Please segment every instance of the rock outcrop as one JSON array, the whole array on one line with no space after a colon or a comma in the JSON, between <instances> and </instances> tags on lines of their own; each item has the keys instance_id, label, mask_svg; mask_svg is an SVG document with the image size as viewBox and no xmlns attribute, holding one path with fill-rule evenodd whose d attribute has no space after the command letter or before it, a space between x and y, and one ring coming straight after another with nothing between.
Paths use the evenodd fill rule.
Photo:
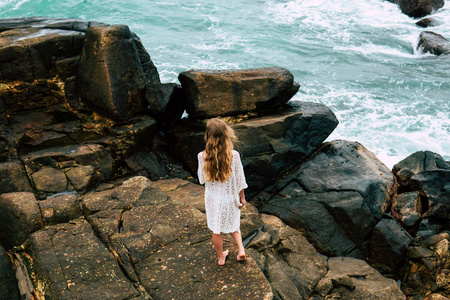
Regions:
<instances>
[{"instance_id":1,"label":"rock outcrop","mask_svg":"<svg viewBox=\"0 0 450 300\"><path fill-rule=\"evenodd\" d=\"M260 211L275 215L294 228L303 231L310 242L323 253L330 256L341 256L348 255L353 251L362 251L363 257L367 257L367 246L365 242L369 239L372 230L388 207L395 192L394 179L388 168L361 144L342 140L338 140L325 144L304 162L275 184L256 197ZM360 256L358 252L352 254Z\"/></svg>"},{"instance_id":2,"label":"rock outcrop","mask_svg":"<svg viewBox=\"0 0 450 300\"><path fill-rule=\"evenodd\" d=\"M263 115L235 120L231 119L231 126L234 130L239 140L238 149L242 156L242 160L249 185L247 192L250 197L271 183L284 172L303 159L324 141L337 125L338 121L333 113L326 107L319 104L293 101L293 103L276 112L276 115ZM197 171L197 154L204 149L205 144L204 139L205 123L188 119L169 132L175 154L189 169L194 175Z\"/></svg>"}]
</instances>

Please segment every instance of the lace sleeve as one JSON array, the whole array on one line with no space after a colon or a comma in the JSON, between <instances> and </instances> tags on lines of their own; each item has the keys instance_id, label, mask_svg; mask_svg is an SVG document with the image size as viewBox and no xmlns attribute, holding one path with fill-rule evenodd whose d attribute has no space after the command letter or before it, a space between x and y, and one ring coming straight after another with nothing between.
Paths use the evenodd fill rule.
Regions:
<instances>
[{"instance_id":1,"label":"lace sleeve","mask_svg":"<svg viewBox=\"0 0 450 300\"><path fill-rule=\"evenodd\" d=\"M242 190L247 188L248 186L246 182L243 166L240 158L240 154L236 151L234 156L235 162L234 169L235 167L236 185L237 191L238 193Z\"/></svg>"},{"instance_id":2,"label":"lace sleeve","mask_svg":"<svg viewBox=\"0 0 450 300\"><path fill-rule=\"evenodd\" d=\"M198 172L197 170L198 175L198 179L200 184L204 184L205 177L202 168L203 170L203 165L204 161L202 155L203 152L200 152L198 155Z\"/></svg>"}]
</instances>

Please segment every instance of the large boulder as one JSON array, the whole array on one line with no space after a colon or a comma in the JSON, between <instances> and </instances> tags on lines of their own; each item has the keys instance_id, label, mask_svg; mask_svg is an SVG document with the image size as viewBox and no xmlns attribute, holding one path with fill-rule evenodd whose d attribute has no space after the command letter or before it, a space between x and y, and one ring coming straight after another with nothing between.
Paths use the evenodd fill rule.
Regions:
<instances>
[{"instance_id":1,"label":"large boulder","mask_svg":"<svg viewBox=\"0 0 450 300\"><path fill-rule=\"evenodd\" d=\"M402 12L410 17L419 18L423 17L432 13L441 8L445 5L445 0L394 0L393 2L398 4Z\"/></svg>"},{"instance_id":2,"label":"large boulder","mask_svg":"<svg viewBox=\"0 0 450 300\"><path fill-rule=\"evenodd\" d=\"M179 78L185 94L186 98L187 111L190 117L203 119L218 116L222 116L235 115L255 111L268 110L276 108L286 103L299 89L299 85L295 82L292 74L288 70L277 67L239 70L192 70L180 73Z\"/></svg>"},{"instance_id":3,"label":"large boulder","mask_svg":"<svg viewBox=\"0 0 450 300\"><path fill-rule=\"evenodd\" d=\"M367 241L372 230L390 204L395 191L394 179L388 168L360 143L341 140L337 140L324 145L304 162L295 168L272 186L255 197L261 212L274 214L291 226L304 232L310 242L320 251L330 256L350 254L353 250L360 249L365 253L364 241Z\"/></svg>"},{"instance_id":4,"label":"large boulder","mask_svg":"<svg viewBox=\"0 0 450 300\"><path fill-rule=\"evenodd\" d=\"M373 230L370 242L370 258L369 256L370 263L383 273L393 273L399 275L404 265L406 257L406 251L412 239L410 235L406 232L396 220L392 219L382 219L375 227Z\"/></svg>"},{"instance_id":5,"label":"large boulder","mask_svg":"<svg viewBox=\"0 0 450 300\"><path fill-rule=\"evenodd\" d=\"M241 120L231 125L239 139L238 148L241 154L245 172L249 186L246 193L250 197L271 183L284 172L303 159L324 141L337 125L338 121L333 113L326 107L317 103L295 102L277 112L277 115L263 115L259 117ZM194 175L197 171L197 154L204 149L205 145L204 139L205 123L195 121L188 119L170 131L169 138L172 142L175 154L188 168Z\"/></svg>"},{"instance_id":6,"label":"large boulder","mask_svg":"<svg viewBox=\"0 0 450 300\"><path fill-rule=\"evenodd\" d=\"M94 108L98 113L119 121L126 121L137 113L145 109L144 92L146 80L137 49L128 26L122 25L112 25L114 26L102 27L94 26L87 29L80 64L76 78L76 90L78 94L83 100Z\"/></svg>"},{"instance_id":7,"label":"large boulder","mask_svg":"<svg viewBox=\"0 0 450 300\"><path fill-rule=\"evenodd\" d=\"M43 222L40 210L36 198L32 193L22 192L18 192L16 193L6 193L0 195L0 226L2 229L0 232L0 243L7 249L21 245L31 233L37 231L43 227Z\"/></svg>"},{"instance_id":8,"label":"large boulder","mask_svg":"<svg viewBox=\"0 0 450 300\"><path fill-rule=\"evenodd\" d=\"M367 264L365 261L348 257L333 257L328 259L327 263L328 267L328 272L325 277L321 279L316 288L315 293L326 299L396 299L400 300L406 298L394 280L383 277L380 273Z\"/></svg>"},{"instance_id":9,"label":"large boulder","mask_svg":"<svg viewBox=\"0 0 450 300\"><path fill-rule=\"evenodd\" d=\"M416 49L422 53L430 53L436 55L444 55L450 53L450 42L445 38L441 35L430 31L425 31L420 33L419 41Z\"/></svg>"}]
</instances>

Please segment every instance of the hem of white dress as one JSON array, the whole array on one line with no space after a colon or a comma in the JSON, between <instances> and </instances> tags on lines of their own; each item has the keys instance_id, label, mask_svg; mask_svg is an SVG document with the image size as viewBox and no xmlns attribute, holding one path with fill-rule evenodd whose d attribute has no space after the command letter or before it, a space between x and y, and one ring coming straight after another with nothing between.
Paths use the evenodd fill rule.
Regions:
<instances>
[{"instance_id":1,"label":"hem of white dress","mask_svg":"<svg viewBox=\"0 0 450 300\"><path fill-rule=\"evenodd\" d=\"M240 232L240 228L239 226L236 230L230 231L222 231L218 232L218 233L213 230L212 229L208 227L214 234L220 234L222 233L227 234L237 232L241 233Z\"/></svg>"}]
</instances>

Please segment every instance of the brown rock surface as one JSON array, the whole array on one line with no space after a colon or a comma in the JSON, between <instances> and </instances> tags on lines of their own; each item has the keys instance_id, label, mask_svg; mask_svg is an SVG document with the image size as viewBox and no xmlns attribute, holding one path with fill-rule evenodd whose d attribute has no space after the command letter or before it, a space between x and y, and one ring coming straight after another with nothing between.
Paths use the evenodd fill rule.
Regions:
<instances>
[{"instance_id":1,"label":"brown rock surface","mask_svg":"<svg viewBox=\"0 0 450 300\"><path fill-rule=\"evenodd\" d=\"M299 85L294 82L293 76L288 70L277 67L239 70L192 70L180 73L179 78L186 96L187 113L193 118L209 118L217 116L222 116L235 115L255 111L267 110L275 108L286 103L299 89Z\"/></svg>"}]
</instances>

